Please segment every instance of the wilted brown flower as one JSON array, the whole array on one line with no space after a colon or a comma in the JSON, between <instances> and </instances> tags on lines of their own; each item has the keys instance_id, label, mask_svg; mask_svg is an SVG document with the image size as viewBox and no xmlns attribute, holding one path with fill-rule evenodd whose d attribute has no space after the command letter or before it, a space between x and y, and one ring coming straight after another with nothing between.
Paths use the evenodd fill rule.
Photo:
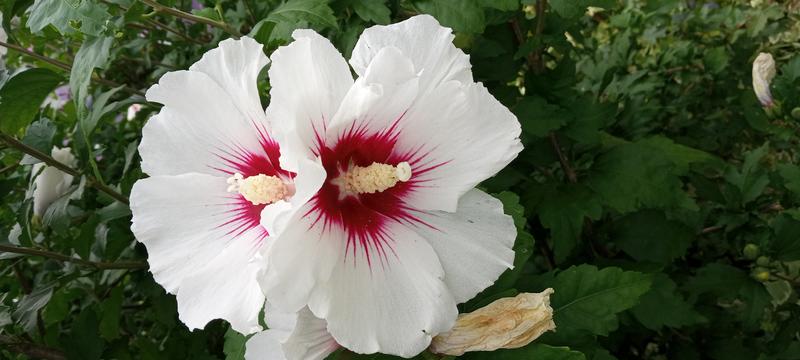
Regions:
<instances>
[{"instance_id":1,"label":"wilted brown flower","mask_svg":"<svg viewBox=\"0 0 800 360\"><path fill-rule=\"evenodd\" d=\"M554 290L549 288L540 293L522 293L512 298L503 298L473 312L459 315L455 326L448 332L440 334L433 339L430 349L433 353L458 356L470 351L490 351L503 348L518 348L528 344L545 332L554 329L553 314L549 299Z\"/></svg>"}]
</instances>

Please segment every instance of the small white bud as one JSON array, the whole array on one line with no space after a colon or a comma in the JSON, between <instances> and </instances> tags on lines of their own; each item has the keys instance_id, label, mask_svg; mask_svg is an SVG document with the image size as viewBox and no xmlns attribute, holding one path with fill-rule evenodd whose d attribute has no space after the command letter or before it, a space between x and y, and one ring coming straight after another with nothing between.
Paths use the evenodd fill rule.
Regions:
<instances>
[{"instance_id":1,"label":"small white bud","mask_svg":"<svg viewBox=\"0 0 800 360\"><path fill-rule=\"evenodd\" d=\"M760 53L754 61L752 69L752 77L754 92L763 106L770 107L774 104L770 89L770 84L776 73L776 67L775 62L771 54L767 53Z\"/></svg>"}]
</instances>

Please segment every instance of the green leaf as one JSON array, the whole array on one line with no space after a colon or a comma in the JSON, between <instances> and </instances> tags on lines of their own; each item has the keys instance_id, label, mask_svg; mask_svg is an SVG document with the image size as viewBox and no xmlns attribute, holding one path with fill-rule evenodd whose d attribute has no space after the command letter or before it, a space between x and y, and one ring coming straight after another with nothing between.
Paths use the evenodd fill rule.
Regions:
<instances>
[{"instance_id":1,"label":"green leaf","mask_svg":"<svg viewBox=\"0 0 800 360\"><path fill-rule=\"evenodd\" d=\"M68 342L71 345L65 348L69 359L94 360L100 359L104 346L104 341L99 335L98 320L97 316L91 308L86 308L79 314L72 327Z\"/></svg>"},{"instance_id":2,"label":"green leaf","mask_svg":"<svg viewBox=\"0 0 800 360\"><path fill-rule=\"evenodd\" d=\"M270 40L275 39L288 41L291 37L291 32L295 29L307 27L311 27L317 30L329 28L338 29L337 19L329 5L327 0L289 0L276 8L267 16L266 21L275 23L275 27L272 31Z\"/></svg>"},{"instance_id":3,"label":"green leaf","mask_svg":"<svg viewBox=\"0 0 800 360\"><path fill-rule=\"evenodd\" d=\"M549 3L552 9L560 16L567 19L573 19L581 16L585 14L589 6L607 8L614 5L614 0L551 0Z\"/></svg>"},{"instance_id":4,"label":"green leaf","mask_svg":"<svg viewBox=\"0 0 800 360\"><path fill-rule=\"evenodd\" d=\"M785 261L789 261L800 260L800 222L785 215L777 218L773 224L774 236L771 245L775 259Z\"/></svg>"},{"instance_id":5,"label":"green leaf","mask_svg":"<svg viewBox=\"0 0 800 360\"><path fill-rule=\"evenodd\" d=\"M558 330L572 331L577 330L587 330L597 335L607 335L618 327L617 314L634 306L638 303L640 297L650 289L652 277L646 274L630 271L624 271L615 267L611 267L600 270L596 267L591 265L580 265L563 271L556 276L552 285L555 291L551 298L551 304L554 309L554 319Z\"/></svg>"},{"instance_id":6,"label":"green leaf","mask_svg":"<svg viewBox=\"0 0 800 360\"><path fill-rule=\"evenodd\" d=\"M543 137L552 131L564 126L567 122L568 117L568 113L556 105L550 104L543 98L536 96L526 96L514 107L513 111L520 121L524 132L537 137Z\"/></svg>"},{"instance_id":7,"label":"green leaf","mask_svg":"<svg viewBox=\"0 0 800 360\"><path fill-rule=\"evenodd\" d=\"M764 167L760 165L761 160L765 157L769 150L769 143L765 143L761 147L747 152L740 170L729 168L725 175L726 180L737 187L741 196L741 204L746 204L756 199L764 190L770 182L768 174Z\"/></svg>"},{"instance_id":8,"label":"green leaf","mask_svg":"<svg viewBox=\"0 0 800 360\"><path fill-rule=\"evenodd\" d=\"M224 336L224 342L223 351L226 355L225 360L244 360L245 351L246 349L245 345L247 340L247 337L241 334L230 328L226 332Z\"/></svg>"},{"instance_id":9,"label":"green leaf","mask_svg":"<svg viewBox=\"0 0 800 360\"><path fill-rule=\"evenodd\" d=\"M107 11L105 6L98 4L92 0L36 0L30 10L30 16L27 23L32 32L36 33L42 31L47 25L52 25L56 28L63 34L73 34L76 30L85 34L97 36L102 34L106 29L111 16Z\"/></svg>"},{"instance_id":10,"label":"green leaf","mask_svg":"<svg viewBox=\"0 0 800 360\"><path fill-rule=\"evenodd\" d=\"M20 72L5 82L0 90L0 122L0 131L9 134L15 134L21 129L30 123L38 112L43 100L64 80L61 76L52 71L45 69L35 68Z\"/></svg>"},{"instance_id":11,"label":"green leaf","mask_svg":"<svg viewBox=\"0 0 800 360\"><path fill-rule=\"evenodd\" d=\"M667 219L662 212L653 210L644 210L622 217L615 222L613 234L614 240L622 250L638 261L647 261L661 263L668 263L677 258L684 255L695 235L692 229L679 222Z\"/></svg>"},{"instance_id":12,"label":"green leaf","mask_svg":"<svg viewBox=\"0 0 800 360\"><path fill-rule=\"evenodd\" d=\"M41 287L34 290L29 294L25 295L16 306L16 308L12 314L12 316L26 332L31 332L37 327L38 311L47 305L52 296L54 287L53 284Z\"/></svg>"},{"instance_id":13,"label":"green leaf","mask_svg":"<svg viewBox=\"0 0 800 360\"><path fill-rule=\"evenodd\" d=\"M508 11L513 11L519 9L520 5L520 0L479 0L480 5L487 8L491 8L499 10Z\"/></svg>"},{"instance_id":14,"label":"green leaf","mask_svg":"<svg viewBox=\"0 0 800 360\"><path fill-rule=\"evenodd\" d=\"M87 37L76 54L74 64L71 70L70 79L70 88L80 118L84 116L85 100L88 93L88 88L95 68L105 68L109 57L110 49L114 41L114 37Z\"/></svg>"},{"instance_id":15,"label":"green leaf","mask_svg":"<svg viewBox=\"0 0 800 360\"><path fill-rule=\"evenodd\" d=\"M683 190L683 184L678 176L682 169L678 166L660 150L650 146L645 142L619 144L596 159L591 172L588 183L591 188L603 198L604 203L620 212L625 213L641 208L650 207L678 208L682 207L692 209L697 208Z\"/></svg>"},{"instance_id":16,"label":"green leaf","mask_svg":"<svg viewBox=\"0 0 800 360\"><path fill-rule=\"evenodd\" d=\"M543 195L535 208L544 227L550 229L553 242L553 249L556 262L562 262L569 256L575 247L579 244L584 224L586 218L595 220L599 219L602 213L602 208L595 194L589 189L584 186L576 184L570 185L547 186L539 191Z\"/></svg>"},{"instance_id":17,"label":"green leaf","mask_svg":"<svg viewBox=\"0 0 800 360\"><path fill-rule=\"evenodd\" d=\"M784 186L790 191L797 196L800 197L800 166L792 164L780 164L778 167L778 171L781 176L784 180Z\"/></svg>"},{"instance_id":18,"label":"green leaf","mask_svg":"<svg viewBox=\"0 0 800 360\"><path fill-rule=\"evenodd\" d=\"M525 360L529 359L536 360L585 360L586 358L584 354L578 351L572 350L568 347L547 345L545 344L534 343L518 349L503 349L490 352L473 352L467 353L458 359L473 360Z\"/></svg>"},{"instance_id":19,"label":"green leaf","mask_svg":"<svg viewBox=\"0 0 800 360\"><path fill-rule=\"evenodd\" d=\"M444 26L449 27L456 31L471 33L479 33L483 31L486 25L483 9L476 0L461 0L457 1L447 0L421 0L414 3L421 12L429 14L433 16Z\"/></svg>"},{"instance_id":20,"label":"green leaf","mask_svg":"<svg viewBox=\"0 0 800 360\"><path fill-rule=\"evenodd\" d=\"M666 274L656 274L653 279L652 288L640 298L639 304L632 309L634 316L647 328L657 331L664 327L676 328L691 325L706 321L705 317L694 310L693 306L684 299L677 290L677 285Z\"/></svg>"},{"instance_id":21,"label":"green leaf","mask_svg":"<svg viewBox=\"0 0 800 360\"><path fill-rule=\"evenodd\" d=\"M390 18L391 12L387 5L385 0L350 0L350 4L355 12L362 20L379 24L388 24L391 20Z\"/></svg>"},{"instance_id":22,"label":"green leaf","mask_svg":"<svg viewBox=\"0 0 800 360\"><path fill-rule=\"evenodd\" d=\"M123 288L117 285L111 292L109 297L100 304L102 316L99 325L99 331L101 336L105 339L110 341L119 337L119 325L121 313L121 309L123 298Z\"/></svg>"},{"instance_id":23,"label":"green leaf","mask_svg":"<svg viewBox=\"0 0 800 360\"><path fill-rule=\"evenodd\" d=\"M53 143L53 138L57 129L54 124L46 118L42 118L34 122L27 128L26 133L22 140L23 143L36 149L46 154L51 154ZM40 162L37 158L35 162ZM26 162L26 164L30 164L30 162Z\"/></svg>"}]
</instances>

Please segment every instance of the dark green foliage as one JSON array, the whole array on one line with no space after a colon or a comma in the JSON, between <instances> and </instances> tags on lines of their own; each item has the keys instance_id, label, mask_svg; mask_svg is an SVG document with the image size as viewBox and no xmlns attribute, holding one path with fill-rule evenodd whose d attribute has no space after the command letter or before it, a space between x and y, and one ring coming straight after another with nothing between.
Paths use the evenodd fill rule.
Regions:
<instances>
[{"instance_id":1,"label":"dark green foliage","mask_svg":"<svg viewBox=\"0 0 800 360\"><path fill-rule=\"evenodd\" d=\"M800 55L794 53L800 37L797 1L669 0L548 0L545 6L535 0L202 0L203 9L192 9L190 0L163 0L159 3L218 22L216 27L180 19L133 0L1 0L0 11L9 42L59 62L45 62L10 49L0 70L0 132L48 154L53 146L70 145L78 159L77 169L126 195L142 174L136 149L145 120L160 107L143 101L142 93L167 71L183 70L230 35L224 28L256 38L268 54L290 41L293 29L310 27L324 34L348 57L360 33L369 26L396 22L426 12L456 31L455 43L470 55L474 78L517 115L522 126L523 153L507 168L480 186L501 200L517 228L515 268L459 309L470 312L500 297L552 288L557 330L520 349L466 354L463 359L609 360L616 359L800 359L800 310L797 291L800 286ZM201 330L190 331L178 320L175 297L165 292L144 269L99 269L53 258L0 252L0 359L30 359L9 341L52 350L71 359L243 359L246 338L216 320ZM130 208L95 189L86 177L76 177L68 194L53 203L41 218L32 216L31 175L34 159L0 143L0 244L61 254L87 261L146 261L146 251L130 234ZM773 107L762 108L751 88L751 62L760 51L773 53L778 73L772 83ZM73 96L62 109L41 105L67 79ZM355 355L340 350L332 359L395 359L384 355ZM128 105L142 103L144 108L130 121L125 120ZM268 78L259 82L263 103L268 104Z\"/></svg>"}]
</instances>

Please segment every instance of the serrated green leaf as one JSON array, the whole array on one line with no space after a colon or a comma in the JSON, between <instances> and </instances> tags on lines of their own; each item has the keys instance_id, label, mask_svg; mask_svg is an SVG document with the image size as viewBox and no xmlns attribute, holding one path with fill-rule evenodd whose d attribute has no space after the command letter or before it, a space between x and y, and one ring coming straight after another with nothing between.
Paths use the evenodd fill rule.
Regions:
<instances>
[{"instance_id":1,"label":"serrated green leaf","mask_svg":"<svg viewBox=\"0 0 800 360\"><path fill-rule=\"evenodd\" d=\"M61 76L50 70L33 68L18 73L5 82L0 90L0 126L0 131L9 134L15 134L31 122L45 99L63 80Z\"/></svg>"},{"instance_id":2,"label":"serrated green leaf","mask_svg":"<svg viewBox=\"0 0 800 360\"><path fill-rule=\"evenodd\" d=\"M25 295L16 306L12 316L21 327L27 332L33 331L37 325L38 314L39 310L46 306L52 297L54 286L55 285L51 284L33 290L30 294Z\"/></svg>"},{"instance_id":3,"label":"serrated green leaf","mask_svg":"<svg viewBox=\"0 0 800 360\"><path fill-rule=\"evenodd\" d=\"M387 5L385 0L350 0L350 4L358 16L363 20L369 22L373 22L377 24L387 24L391 21L390 18L391 12Z\"/></svg>"},{"instance_id":4,"label":"serrated green leaf","mask_svg":"<svg viewBox=\"0 0 800 360\"><path fill-rule=\"evenodd\" d=\"M682 207L692 209L696 207L683 190L683 184L678 176L681 169L660 151L642 142L635 142L616 146L596 159L591 172L588 183L590 188L600 195L604 203L620 212L625 213L641 208L652 207L677 208Z\"/></svg>"},{"instance_id":5,"label":"serrated green leaf","mask_svg":"<svg viewBox=\"0 0 800 360\"><path fill-rule=\"evenodd\" d=\"M538 190L542 195L541 200L534 206L543 226L551 231L551 236L553 240L553 249L556 262L562 262L569 256L575 247L579 244L585 219L587 218L595 220L599 219L602 213L602 208L595 194L583 185L569 185L549 186Z\"/></svg>"},{"instance_id":6,"label":"serrated green leaf","mask_svg":"<svg viewBox=\"0 0 800 360\"><path fill-rule=\"evenodd\" d=\"M473 360L526 360L530 359L535 360L585 360L586 358L584 354L576 350L572 350L568 347L560 346L554 346L543 344L534 343L518 349L503 349L490 352L473 352L467 353L458 359Z\"/></svg>"},{"instance_id":7,"label":"serrated green leaf","mask_svg":"<svg viewBox=\"0 0 800 360\"><path fill-rule=\"evenodd\" d=\"M295 29L307 27L311 27L317 30L329 28L337 29L338 25L337 20L327 0L289 0L276 8L267 16L266 20L275 24L275 28L271 31L270 40L276 39L287 41L291 39L291 32Z\"/></svg>"},{"instance_id":8,"label":"serrated green leaf","mask_svg":"<svg viewBox=\"0 0 800 360\"><path fill-rule=\"evenodd\" d=\"M519 103L514 107L513 112L521 122L523 131L536 137L544 137L552 131L564 126L567 122L569 115L568 113L556 105L550 104L543 98L536 96L528 96L521 99Z\"/></svg>"},{"instance_id":9,"label":"serrated green leaf","mask_svg":"<svg viewBox=\"0 0 800 360\"><path fill-rule=\"evenodd\" d=\"M630 271L624 271L615 267L611 267L600 270L596 267L591 265L582 265L572 267L558 274L551 285L556 290L551 299L551 304L554 310L554 319L558 329L567 331L582 330L587 330L597 335L607 335L618 327L617 314L634 306L638 303L640 297L650 289L652 277L646 274Z\"/></svg>"},{"instance_id":10,"label":"serrated green leaf","mask_svg":"<svg viewBox=\"0 0 800 360\"><path fill-rule=\"evenodd\" d=\"M704 317L694 310L693 306L684 299L677 290L677 285L666 274L656 274L653 279L653 283L651 289L640 298L640 303L631 309L635 317L647 328L657 331L664 327L677 328L706 321Z\"/></svg>"},{"instance_id":11,"label":"serrated green leaf","mask_svg":"<svg viewBox=\"0 0 800 360\"><path fill-rule=\"evenodd\" d=\"M520 5L520 0L478 0L480 5L487 8L491 8L499 10L508 11L513 11L519 9Z\"/></svg>"},{"instance_id":12,"label":"serrated green leaf","mask_svg":"<svg viewBox=\"0 0 800 360\"><path fill-rule=\"evenodd\" d=\"M737 170L731 167L725 174L725 179L730 183L737 187L741 196L741 204L746 204L756 199L765 189L769 184L770 180L767 171L760 164L761 160L765 157L769 150L769 143L765 143L760 147L747 152L740 170Z\"/></svg>"},{"instance_id":13,"label":"serrated green leaf","mask_svg":"<svg viewBox=\"0 0 800 360\"><path fill-rule=\"evenodd\" d=\"M104 342L99 333L99 322L96 314L90 307L81 311L73 325L68 339L70 346L65 349L68 357L72 359L93 360L100 359L104 346Z\"/></svg>"},{"instance_id":14,"label":"serrated green leaf","mask_svg":"<svg viewBox=\"0 0 800 360\"><path fill-rule=\"evenodd\" d=\"M800 222L785 215L777 218L773 224L774 236L771 242L772 252L777 260L787 261L800 260Z\"/></svg>"},{"instance_id":15,"label":"serrated green leaf","mask_svg":"<svg viewBox=\"0 0 800 360\"><path fill-rule=\"evenodd\" d=\"M75 57L74 65L71 70L70 77L70 89L80 118L84 117L85 101L88 92L88 88L95 68L104 68L108 61L111 47L114 41L114 37L90 37L86 38L77 53Z\"/></svg>"},{"instance_id":16,"label":"serrated green leaf","mask_svg":"<svg viewBox=\"0 0 800 360\"><path fill-rule=\"evenodd\" d=\"M617 220L614 225L613 238L614 242L618 244L621 249L638 261L647 261L661 263L668 263L684 254L694 238L695 234L692 229L679 222L667 219L662 212L653 210L644 210L623 217Z\"/></svg>"},{"instance_id":17,"label":"serrated green leaf","mask_svg":"<svg viewBox=\"0 0 800 360\"><path fill-rule=\"evenodd\" d=\"M27 128L25 135L22 140L23 143L36 149L46 154L50 154L53 146L53 140L56 130L55 126L48 118L42 118L34 122ZM35 162L39 162L38 158Z\"/></svg>"},{"instance_id":18,"label":"serrated green leaf","mask_svg":"<svg viewBox=\"0 0 800 360\"><path fill-rule=\"evenodd\" d=\"M433 16L443 25L451 28L456 31L471 33L479 33L483 31L486 25L483 10L476 0L461 0L457 1L447 0L422 0L413 2L421 12L429 14Z\"/></svg>"},{"instance_id":19,"label":"serrated green leaf","mask_svg":"<svg viewBox=\"0 0 800 360\"><path fill-rule=\"evenodd\" d=\"M71 34L78 31L88 35L98 36L106 30L107 22L111 19L111 15L107 11L106 7L91 0L36 0L30 10L30 14L27 24L33 33L42 31L47 25L52 25L56 28L63 34Z\"/></svg>"}]
</instances>

